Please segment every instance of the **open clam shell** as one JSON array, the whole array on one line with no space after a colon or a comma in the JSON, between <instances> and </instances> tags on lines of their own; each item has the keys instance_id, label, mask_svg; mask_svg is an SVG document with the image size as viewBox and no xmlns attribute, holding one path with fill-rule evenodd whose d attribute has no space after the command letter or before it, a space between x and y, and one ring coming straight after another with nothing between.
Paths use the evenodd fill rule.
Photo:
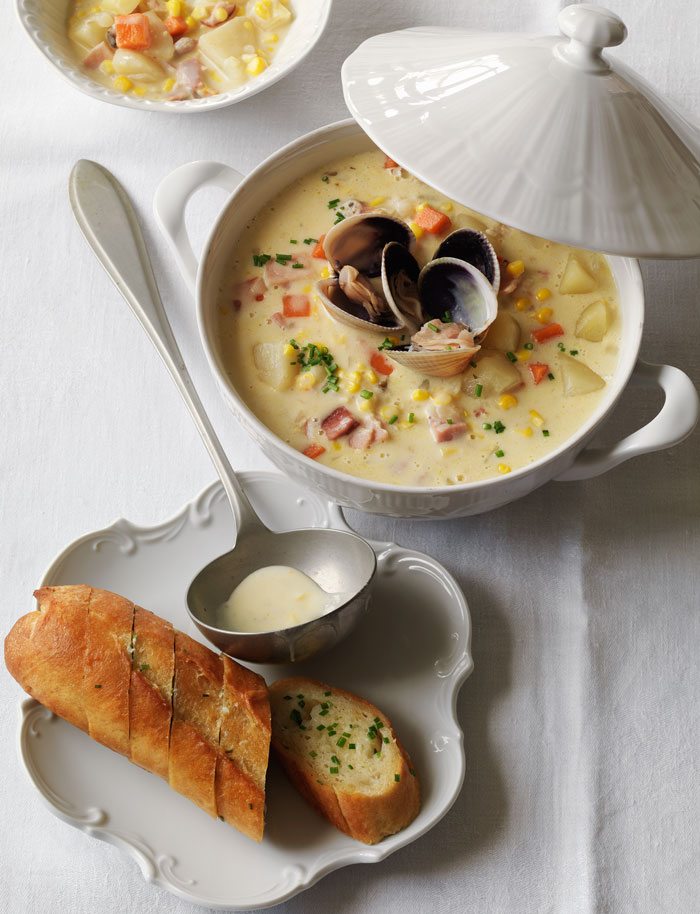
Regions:
<instances>
[{"instance_id":1,"label":"open clam shell","mask_svg":"<svg viewBox=\"0 0 700 914\"><path fill-rule=\"evenodd\" d=\"M475 336L484 332L496 318L498 310L498 302L493 287L482 272L468 262L453 257L442 257L431 261L424 267L419 276L418 289L424 313L429 318L435 317L441 319L448 314L450 319L463 325Z\"/></svg>"},{"instance_id":2,"label":"open clam shell","mask_svg":"<svg viewBox=\"0 0 700 914\"><path fill-rule=\"evenodd\" d=\"M497 294L500 286L500 268L498 259L495 249L484 233L465 228L456 230L448 235L441 243L435 252L434 259L451 258L461 260L471 265L484 274L492 286Z\"/></svg>"},{"instance_id":3,"label":"open clam shell","mask_svg":"<svg viewBox=\"0 0 700 914\"><path fill-rule=\"evenodd\" d=\"M381 267L383 293L389 307L408 332L412 335L425 322L418 292L418 280L420 272L420 266L407 247L397 242L391 242L383 248Z\"/></svg>"},{"instance_id":4,"label":"open clam shell","mask_svg":"<svg viewBox=\"0 0 700 914\"><path fill-rule=\"evenodd\" d=\"M315 288L321 302L331 317L350 326L363 330L367 330L385 335L390 332L397 332L403 330L403 324L397 323L397 319L393 312L388 308L371 319L366 309L360 304L352 300L346 295L341 287L337 275L317 282Z\"/></svg>"},{"instance_id":5,"label":"open clam shell","mask_svg":"<svg viewBox=\"0 0 700 914\"><path fill-rule=\"evenodd\" d=\"M424 376L435 377L450 377L461 373L465 371L473 357L480 347L476 346L471 349L447 350L441 351L401 349L387 350L385 354L399 364Z\"/></svg>"},{"instance_id":6,"label":"open clam shell","mask_svg":"<svg viewBox=\"0 0 700 914\"><path fill-rule=\"evenodd\" d=\"M348 217L333 226L325 236L323 247L325 255L335 272L340 272L343 266L352 266L365 276L374 277L380 275L382 264L382 253L386 245L394 241L410 250L415 242L415 237L406 223L401 220L388 215L373 211Z\"/></svg>"}]
</instances>

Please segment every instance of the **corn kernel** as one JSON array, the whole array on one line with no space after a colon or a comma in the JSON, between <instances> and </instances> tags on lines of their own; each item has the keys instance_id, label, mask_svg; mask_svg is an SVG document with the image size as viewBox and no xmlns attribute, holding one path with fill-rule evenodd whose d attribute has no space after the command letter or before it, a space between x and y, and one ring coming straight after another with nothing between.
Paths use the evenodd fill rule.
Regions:
<instances>
[{"instance_id":1,"label":"corn kernel","mask_svg":"<svg viewBox=\"0 0 700 914\"><path fill-rule=\"evenodd\" d=\"M447 392L443 391L433 396L433 400L436 405L449 405L453 399L452 395Z\"/></svg>"},{"instance_id":2,"label":"corn kernel","mask_svg":"<svg viewBox=\"0 0 700 914\"><path fill-rule=\"evenodd\" d=\"M414 222L410 222L409 226L412 232L417 239L419 239L424 235L424 230L418 224Z\"/></svg>"},{"instance_id":3,"label":"corn kernel","mask_svg":"<svg viewBox=\"0 0 700 914\"><path fill-rule=\"evenodd\" d=\"M318 378L316 374L312 371L303 371L296 377L295 385L299 390L306 391L311 390L317 382Z\"/></svg>"},{"instance_id":4,"label":"corn kernel","mask_svg":"<svg viewBox=\"0 0 700 914\"><path fill-rule=\"evenodd\" d=\"M181 0L167 0L167 7L170 17L180 17L182 12L182 5Z\"/></svg>"},{"instance_id":5,"label":"corn kernel","mask_svg":"<svg viewBox=\"0 0 700 914\"><path fill-rule=\"evenodd\" d=\"M359 392L360 388L360 383L356 382L348 382L346 388L348 393L353 394Z\"/></svg>"},{"instance_id":6,"label":"corn kernel","mask_svg":"<svg viewBox=\"0 0 700 914\"><path fill-rule=\"evenodd\" d=\"M360 380L361 378L361 373L367 370L367 365L365 363L359 362L361 363L357 363L355 367L355 371L360 373Z\"/></svg>"},{"instance_id":7,"label":"corn kernel","mask_svg":"<svg viewBox=\"0 0 700 914\"><path fill-rule=\"evenodd\" d=\"M113 83L114 87L117 91L123 92L127 92L131 89L133 85L130 79L124 76L119 76L114 79Z\"/></svg>"},{"instance_id":8,"label":"corn kernel","mask_svg":"<svg viewBox=\"0 0 700 914\"><path fill-rule=\"evenodd\" d=\"M544 420L540 413L536 410L532 409L529 412L530 417L533 424L538 427L542 427L544 424Z\"/></svg>"},{"instance_id":9,"label":"corn kernel","mask_svg":"<svg viewBox=\"0 0 700 914\"><path fill-rule=\"evenodd\" d=\"M172 91L175 85L175 81L172 77L164 81L162 85L162 90L164 93L168 93Z\"/></svg>"},{"instance_id":10,"label":"corn kernel","mask_svg":"<svg viewBox=\"0 0 700 914\"><path fill-rule=\"evenodd\" d=\"M141 86L135 86L132 91L134 95L141 97L145 96L147 91L145 87Z\"/></svg>"},{"instance_id":11,"label":"corn kernel","mask_svg":"<svg viewBox=\"0 0 700 914\"><path fill-rule=\"evenodd\" d=\"M279 40L279 35L276 33L267 33L263 36L263 40L271 44L276 44Z\"/></svg>"},{"instance_id":12,"label":"corn kernel","mask_svg":"<svg viewBox=\"0 0 700 914\"><path fill-rule=\"evenodd\" d=\"M371 369L365 373L366 380L370 384L376 384L379 379L376 373Z\"/></svg>"},{"instance_id":13,"label":"corn kernel","mask_svg":"<svg viewBox=\"0 0 700 914\"><path fill-rule=\"evenodd\" d=\"M428 391L422 388L418 388L413 391L411 395L411 399L418 402L427 400L429 397Z\"/></svg>"},{"instance_id":14,"label":"corn kernel","mask_svg":"<svg viewBox=\"0 0 700 914\"><path fill-rule=\"evenodd\" d=\"M541 287L536 291L535 296L538 301L543 302L549 299L552 294L551 290L545 287Z\"/></svg>"},{"instance_id":15,"label":"corn kernel","mask_svg":"<svg viewBox=\"0 0 700 914\"><path fill-rule=\"evenodd\" d=\"M307 284L302 288L302 292L305 294L309 294L312 292L312 288L311 284Z\"/></svg>"},{"instance_id":16,"label":"corn kernel","mask_svg":"<svg viewBox=\"0 0 700 914\"><path fill-rule=\"evenodd\" d=\"M518 432L525 437L532 437L533 431L531 427L527 426L526 427L517 429Z\"/></svg>"},{"instance_id":17,"label":"corn kernel","mask_svg":"<svg viewBox=\"0 0 700 914\"><path fill-rule=\"evenodd\" d=\"M355 370L349 374L349 380L353 382L360 383L362 379L362 375L361 371Z\"/></svg>"},{"instance_id":18,"label":"corn kernel","mask_svg":"<svg viewBox=\"0 0 700 914\"><path fill-rule=\"evenodd\" d=\"M497 402L499 407L505 410L507 410L517 405L518 401L514 395L506 393L500 396Z\"/></svg>"},{"instance_id":19,"label":"corn kernel","mask_svg":"<svg viewBox=\"0 0 700 914\"><path fill-rule=\"evenodd\" d=\"M225 8L220 6L214 8L212 15L214 19L219 22L225 22L228 18L228 14Z\"/></svg>"},{"instance_id":20,"label":"corn kernel","mask_svg":"<svg viewBox=\"0 0 700 914\"><path fill-rule=\"evenodd\" d=\"M296 350L290 343L285 344L283 349L283 353L286 357L290 357L295 355Z\"/></svg>"},{"instance_id":21,"label":"corn kernel","mask_svg":"<svg viewBox=\"0 0 700 914\"><path fill-rule=\"evenodd\" d=\"M455 455L457 453L457 449L451 445L450 447L441 448L441 454L443 457L447 457Z\"/></svg>"},{"instance_id":22,"label":"corn kernel","mask_svg":"<svg viewBox=\"0 0 700 914\"><path fill-rule=\"evenodd\" d=\"M250 75L258 75L264 71L267 67L267 63L261 56L257 55L246 64L246 72Z\"/></svg>"},{"instance_id":23,"label":"corn kernel","mask_svg":"<svg viewBox=\"0 0 700 914\"><path fill-rule=\"evenodd\" d=\"M537 321L543 324L549 323L554 313L551 307L546 306L538 309L535 313L535 317Z\"/></svg>"},{"instance_id":24,"label":"corn kernel","mask_svg":"<svg viewBox=\"0 0 700 914\"><path fill-rule=\"evenodd\" d=\"M254 12L257 17L263 19L269 19L271 16L271 5L269 0L258 0L254 6Z\"/></svg>"},{"instance_id":25,"label":"corn kernel","mask_svg":"<svg viewBox=\"0 0 700 914\"><path fill-rule=\"evenodd\" d=\"M511 277L516 278L522 275L525 269L524 261L520 260L519 260L509 262L506 268L507 272Z\"/></svg>"},{"instance_id":26,"label":"corn kernel","mask_svg":"<svg viewBox=\"0 0 700 914\"><path fill-rule=\"evenodd\" d=\"M104 60L99 66L100 71L104 74L109 75L114 74L114 66L111 60Z\"/></svg>"},{"instance_id":27,"label":"corn kernel","mask_svg":"<svg viewBox=\"0 0 700 914\"><path fill-rule=\"evenodd\" d=\"M332 448L337 451L341 450L342 444L338 441L332 441L331 444Z\"/></svg>"},{"instance_id":28,"label":"corn kernel","mask_svg":"<svg viewBox=\"0 0 700 914\"><path fill-rule=\"evenodd\" d=\"M508 465L503 463L499 463L498 466L498 471L502 474L506 474L511 472L511 467Z\"/></svg>"},{"instance_id":29,"label":"corn kernel","mask_svg":"<svg viewBox=\"0 0 700 914\"><path fill-rule=\"evenodd\" d=\"M185 22L187 26L190 31L197 27L197 21L192 15L186 16Z\"/></svg>"},{"instance_id":30,"label":"corn kernel","mask_svg":"<svg viewBox=\"0 0 700 914\"><path fill-rule=\"evenodd\" d=\"M369 205L373 207L377 207L379 206L385 201L386 197L382 196L378 196L371 200Z\"/></svg>"},{"instance_id":31,"label":"corn kernel","mask_svg":"<svg viewBox=\"0 0 700 914\"><path fill-rule=\"evenodd\" d=\"M207 10L203 7L195 6L191 12L191 18L197 21L206 18L208 14Z\"/></svg>"},{"instance_id":32,"label":"corn kernel","mask_svg":"<svg viewBox=\"0 0 700 914\"><path fill-rule=\"evenodd\" d=\"M522 350L518 350L515 354L518 361L522 362L526 362L530 359L532 355L532 350L523 349Z\"/></svg>"},{"instance_id":33,"label":"corn kernel","mask_svg":"<svg viewBox=\"0 0 700 914\"><path fill-rule=\"evenodd\" d=\"M361 411L366 412L372 412L372 405L371 401L361 398L357 404L357 408Z\"/></svg>"},{"instance_id":34,"label":"corn kernel","mask_svg":"<svg viewBox=\"0 0 700 914\"><path fill-rule=\"evenodd\" d=\"M522 297L517 299L515 303L516 309L522 312L528 310L530 307L530 303L529 299L525 297Z\"/></svg>"},{"instance_id":35,"label":"corn kernel","mask_svg":"<svg viewBox=\"0 0 700 914\"><path fill-rule=\"evenodd\" d=\"M331 275L331 271L329 267L325 267L321 270L321 274L320 274L322 279L326 279L330 277Z\"/></svg>"},{"instance_id":36,"label":"corn kernel","mask_svg":"<svg viewBox=\"0 0 700 914\"><path fill-rule=\"evenodd\" d=\"M442 203L440 208L444 212L448 213L452 211L453 209L453 205L449 201L445 201L447 202Z\"/></svg>"}]
</instances>

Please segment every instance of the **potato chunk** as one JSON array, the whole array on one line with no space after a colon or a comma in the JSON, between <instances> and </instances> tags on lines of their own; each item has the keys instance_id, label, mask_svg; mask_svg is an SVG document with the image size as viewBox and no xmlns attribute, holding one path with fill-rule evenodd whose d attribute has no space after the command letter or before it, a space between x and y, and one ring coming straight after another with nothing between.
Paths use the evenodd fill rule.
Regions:
<instances>
[{"instance_id":1,"label":"potato chunk","mask_svg":"<svg viewBox=\"0 0 700 914\"><path fill-rule=\"evenodd\" d=\"M477 384L482 386L482 397L497 396L518 386L522 381L519 371L513 363L508 360L503 353L491 350L483 350L476 356L477 366L475 371L476 379L469 382L467 387L473 392Z\"/></svg>"},{"instance_id":2,"label":"potato chunk","mask_svg":"<svg viewBox=\"0 0 700 914\"><path fill-rule=\"evenodd\" d=\"M251 16L261 28L268 29L282 28L290 23L292 16L290 11L281 0L255 0L255 2L248 4L249 12Z\"/></svg>"},{"instance_id":3,"label":"potato chunk","mask_svg":"<svg viewBox=\"0 0 700 914\"><path fill-rule=\"evenodd\" d=\"M592 392L605 386L605 380L585 364L577 359L566 355L561 355L559 361L564 393L566 397L578 396Z\"/></svg>"},{"instance_id":4,"label":"potato chunk","mask_svg":"<svg viewBox=\"0 0 700 914\"><path fill-rule=\"evenodd\" d=\"M198 47L202 55L214 66L227 73L226 61L231 57L240 58L247 46L258 47L257 31L253 22L247 17L236 17L209 31L200 38Z\"/></svg>"},{"instance_id":5,"label":"potato chunk","mask_svg":"<svg viewBox=\"0 0 700 914\"><path fill-rule=\"evenodd\" d=\"M102 12L85 18L72 25L69 30L69 36L71 40L82 46L86 50L90 50L105 39L107 31L113 22L112 16L107 13Z\"/></svg>"},{"instance_id":6,"label":"potato chunk","mask_svg":"<svg viewBox=\"0 0 700 914\"><path fill-rule=\"evenodd\" d=\"M573 254L569 256L559 287L559 292L566 294L578 294L589 293L595 291L597 287L597 281L585 268L577 258Z\"/></svg>"},{"instance_id":7,"label":"potato chunk","mask_svg":"<svg viewBox=\"0 0 700 914\"><path fill-rule=\"evenodd\" d=\"M288 389L292 384L300 368L296 363L292 364L290 357L284 355L284 344L268 342L256 344L253 351L254 363L258 370L260 379L270 386L279 391Z\"/></svg>"},{"instance_id":8,"label":"potato chunk","mask_svg":"<svg viewBox=\"0 0 700 914\"><path fill-rule=\"evenodd\" d=\"M100 6L104 10L115 15L127 15L133 13L139 5L139 0L101 0Z\"/></svg>"},{"instance_id":9,"label":"potato chunk","mask_svg":"<svg viewBox=\"0 0 700 914\"><path fill-rule=\"evenodd\" d=\"M521 332L519 323L512 315L505 311L499 311L496 318L489 328L487 333L486 340L490 349L495 349L504 352L514 352L519 346Z\"/></svg>"},{"instance_id":10,"label":"potato chunk","mask_svg":"<svg viewBox=\"0 0 700 914\"><path fill-rule=\"evenodd\" d=\"M163 68L154 60L144 54L137 51L122 49L117 49L112 60L115 73L148 82L162 80L165 75Z\"/></svg>"},{"instance_id":11,"label":"potato chunk","mask_svg":"<svg viewBox=\"0 0 700 914\"><path fill-rule=\"evenodd\" d=\"M162 21L155 12L150 11L145 14L149 21L152 39L148 52L149 56L162 60L168 61L172 59L174 55L174 43L171 36L165 27Z\"/></svg>"},{"instance_id":12,"label":"potato chunk","mask_svg":"<svg viewBox=\"0 0 700 914\"><path fill-rule=\"evenodd\" d=\"M593 342L600 342L607 332L609 325L609 317L607 305L604 300L598 300L585 307L579 317L575 329L575 333L576 337Z\"/></svg>"}]
</instances>

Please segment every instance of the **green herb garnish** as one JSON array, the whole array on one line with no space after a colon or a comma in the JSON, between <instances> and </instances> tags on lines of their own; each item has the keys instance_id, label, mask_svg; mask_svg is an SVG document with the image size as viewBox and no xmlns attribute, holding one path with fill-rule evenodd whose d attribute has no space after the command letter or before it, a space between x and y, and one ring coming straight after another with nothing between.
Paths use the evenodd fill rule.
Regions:
<instances>
[{"instance_id":1,"label":"green herb garnish","mask_svg":"<svg viewBox=\"0 0 700 914\"><path fill-rule=\"evenodd\" d=\"M329 200L327 205L329 209L333 209L337 207L340 202L340 198L336 198L332 200Z\"/></svg>"},{"instance_id":2,"label":"green herb garnish","mask_svg":"<svg viewBox=\"0 0 700 914\"><path fill-rule=\"evenodd\" d=\"M336 218L334 224L338 224L343 221L344 221L345 217L342 212L338 211L336 214Z\"/></svg>"},{"instance_id":3,"label":"green herb garnish","mask_svg":"<svg viewBox=\"0 0 700 914\"><path fill-rule=\"evenodd\" d=\"M321 181L325 183L328 183L329 181L329 176L327 175L322 175L321 177Z\"/></svg>"},{"instance_id":4,"label":"green herb garnish","mask_svg":"<svg viewBox=\"0 0 700 914\"><path fill-rule=\"evenodd\" d=\"M550 381L554 380L555 378L554 374L550 372L549 372L547 376Z\"/></svg>"},{"instance_id":5,"label":"green herb garnish","mask_svg":"<svg viewBox=\"0 0 700 914\"><path fill-rule=\"evenodd\" d=\"M261 267L265 265L266 263L272 259L271 255L265 254L253 254L253 258L252 256L254 266Z\"/></svg>"},{"instance_id":6,"label":"green herb garnish","mask_svg":"<svg viewBox=\"0 0 700 914\"><path fill-rule=\"evenodd\" d=\"M478 383L475 387L474 391L475 397L480 398L481 398L483 391L483 385Z\"/></svg>"},{"instance_id":7,"label":"green herb garnish","mask_svg":"<svg viewBox=\"0 0 700 914\"><path fill-rule=\"evenodd\" d=\"M333 356L326 346L319 346L314 343L309 343L301 347L293 340L289 340L290 344L298 351L297 361L303 372L316 365L322 365L326 371L326 377L322 392L326 393L331 390L339 391L339 380L337 375L338 367Z\"/></svg>"},{"instance_id":8,"label":"green herb garnish","mask_svg":"<svg viewBox=\"0 0 700 914\"><path fill-rule=\"evenodd\" d=\"M414 423L415 419L415 416L413 412L410 412L408 416L408 420L409 424L410 424Z\"/></svg>"},{"instance_id":9,"label":"green herb garnish","mask_svg":"<svg viewBox=\"0 0 700 914\"><path fill-rule=\"evenodd\" d=\"M318 243L318 239L317 239L309 237L304 239L303 238L303 243L307 245L315 244Z\"/></svg>"},{"instance_id":10,"label":"green herb garnish","mask_svg":"<svg viewBox=\"0 0 700 914\"><path fill-rule=\"evenodd\" d=\"M393 343L387 336L382 343L378 346L378 350L385 350L393 348Z\"/></svg>"},{"instance_id":11,"label":"green herb garnish","mask_svg":"<svg viewBox=\"0 0 700 914\"><path fill-rule=\"evenodd\" d=\"M436 333L440 331L439 330L433 323L428 323L427 325L429 329Z\"/></svg>"},{"instance_id":12,"label":"green herb garnish","mask_svg":"<svg viewBox=\"0 0 700 914\"><path fill-rule=\"evenodd\" d=\"M394 414L388 421L388 425L393 425L398 419L398 415Z\"/></svg>"},{"instance_id":13,"label":"green herb garnish","mask_svg":"<svg viewBox=\"0 0 700 914\"><path fill-rule=\"evenodd\" d=\"M500 458L504 456L504 451L501 449L495 451L495 456Z\"/></svg>"},{"instance_id":14,"label":"green herb garnish","mask_svg":"<svg viewBox=\"0 0 700 914\"><path fill-rule=\"evenodd\" d=\"M506 357L513 363L517 362L517 357L513 352L509 351L507 352L506 353Z\"/></svg>"},{"instance_id":15,"label":"green herb garnish","mask_svg":"<svg viewBox=\"0 0 700 914\"><path fill-rule=\"evenodd\" d=\"M339 768L336 766L334 766L329 768L330 773L333 774L337 775L339 772Z\"/></svg>"},{"instance_id":16,"label":"green herb garnish","mask_svg":"<svg viewBox=\"0 0 700 914\"><path fill-rule=\"evenodd\" d=\"M530 351L534 349L534 344L531 342L527 342L523 344L523 348Z\"/></svg>"},{"instance_id":17,"label":"green herb garnish","mask_svg":"<svg viewBox=\"0 0 700 914\"><path fill-rule=\"evenodd\" d=\"M493 424L493 428L496 433L501 433L505 430L506 426L498 420L496 420Z\"/></svg>"},{"instance_id":18,"label":"green herb garnish","mask_svg":"<svg viewBox=\"0 0 700 914\"><path fill-rule=\"evenodd\" d=\"M300 727L302 726L302 718L300 713L297 709L293 709L290 714L290 718Z\"/></svg>"},{"instance_id":19,"label":"green herb garnish","mask_svg":"<svg viewBox=\"0 0 700 914\"><path fill-rule=\"evenodd\" d=\"M395 782L400 782L401 778L400 774L396 773L394 777Z\"/></svg>"},{"instance_id":20,"label":"green herb garnish","mask_svg":"<svg viewBox=\"0 0 700 914\"><path fill-rule=\"evenodd\" d=\"M364 389L360 391L360 396L364 399L368 400L372 398L373 396L373 392L366 389Z\"/></svg>"},{"instance_id":21,"label":"green herb garnish","mask_svg":"<svg viewBox=\"0 0 700 914\"><path fill-rule=\"evenodd\" d=\"M491 423L483 423L481 427L485 430L491 430L493 427Z\"/></svg>"},{"instance_id":22,"label":"green herb garnish","mask_svg":"<svg viewBox=\"0 0 700 914\"><path fill-rule=\"evenodd\" d=\"M341 737L337 740L336 745L342 748L346 743L347 741L345 737Z\"/></svg>"},{"instance_id":23,"label":"green herb garnish","mask_svg":"<svg viewBox=\"0 0 700 914\"><path fill-rule=\"evenodd\" d=\"M546 429L544 429L543 428L542 433L544 437L549 437L550 435L550 431Z\"/></svg>"}]
</instances>

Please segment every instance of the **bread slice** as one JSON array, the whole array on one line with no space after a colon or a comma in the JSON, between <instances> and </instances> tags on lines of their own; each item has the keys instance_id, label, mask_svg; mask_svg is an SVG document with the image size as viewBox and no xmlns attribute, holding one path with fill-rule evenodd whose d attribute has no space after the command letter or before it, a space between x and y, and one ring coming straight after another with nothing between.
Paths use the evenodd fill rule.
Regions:
<instances>
[{"instance_id":1,"label":"bread slice","mask_svg":"<svg viewBox=\"0 0 700 914\"><path fill-rule=\"evenodd\" d=\"M270 709L266 684L262 677L221 654L223 677L221 718L215 784L218 815L227 822L257 841L262 840L265 812L265 784L271 732Z\"/></svg>"},{"instance_id":2,"label":"bread slice","mask_svg":"<svg viewBox=\"0 0 700 914\"><path fill-rule=\"evenodd\" d=\"M131 650L134 604L121 596L98 589L92 589L88 610L83 683L83 701L88 723L88 732L92 738L120 754L129 755L129 690L131 671Z\"/></svg>"},{"instance_id":3,"label":"bread slice","mask_svg":"<svg viewBox=\"0 0 700 914\"><path fill-rule=\"evenodd\" d=\"M221 698L223 674L219 657L203 645L183 633L175 631L175 678L173 694L173 717L171 729L169 760L169 782L171 787L189 798L213 817L217 816L215 785L216 762L219 742Z\"/></svg>"},{"instance_id":4,"label":"bread slice","mask_svg":"<svg viewBox=\"0 0 700 914\"><path fill-rule=\"evenodd\" d=\"M272 716L272 746L292 782L306 799L340 830L365 844L374 844L406 827L418 814L420 807L419 782L409 757L398 739L388 718L369 702L348 692L314 680L296 677L277 681L269 688Z\"/></svg>"},{"instance_id":5,"label":"bread slice","mask_svg":"<svg viewBox=\"0 0 700 914\"><path fill-rule=\"evenodd\" d=\"M40 609L25 615L18 620L5 640L4 649L5 664L10 673L32 697L81 730L88 732L88 721L83 702L83 683L88 609L92 588L86 585L78 585L70 588L56 587L43 587L34 592Z\"/></svg>"},{"instance_id":6,"label":"bread slice","mask_svg":"<svg viewBox=\"0 0 700 914\"><path fill-rule=\"evenodd\" d=\"M130 723L130 759L139 766L167 780L169 765L168 761L172 710L172 695L174 675L174 631L171 623L138 606L135 607L132 643L132 662L129 703Z\"/></svg>"}]
</instances>

